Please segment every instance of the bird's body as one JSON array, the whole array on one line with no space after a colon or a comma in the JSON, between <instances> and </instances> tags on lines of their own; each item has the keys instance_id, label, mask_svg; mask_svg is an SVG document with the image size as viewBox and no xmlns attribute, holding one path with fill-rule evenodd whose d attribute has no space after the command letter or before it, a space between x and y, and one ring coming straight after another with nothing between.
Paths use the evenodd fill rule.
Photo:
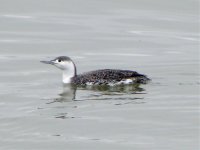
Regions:
<instances>
[{"instance_id":1,"label":"bird's body","mask_svg":"<svg viewBox=\"0 0 200 150\"><path fill-rule=\"evenodd\" d=\"M109 69L105 69L93 71L77 75L76 68L75 64L74 63L69 57L65 56L61 56L54 59L55 60L47 61L41 61L41 62L54 65L59 68L63 71L63 83L69 84L80 85L111 85L130 84L136 84L134 83L142 84L146 84L150 79L145 76L145 75L137 73L138 72L127 70Z\"/></svg>"},{"instance_id":2,"label":"bird's body","mask_svg":"<svg viewBox=\"0 0 200 150\"><path fill-rule=\"evenodd\" d=\"M144 75L136 73L138 72L127 70L126 70L108 69L101 69L103 70L98 70L85 73L78 75L73 77L71 81L73 84L80 85L113 85L126 84L141 83L146 84L149 79Z\"/></svg>"}]
</instances>

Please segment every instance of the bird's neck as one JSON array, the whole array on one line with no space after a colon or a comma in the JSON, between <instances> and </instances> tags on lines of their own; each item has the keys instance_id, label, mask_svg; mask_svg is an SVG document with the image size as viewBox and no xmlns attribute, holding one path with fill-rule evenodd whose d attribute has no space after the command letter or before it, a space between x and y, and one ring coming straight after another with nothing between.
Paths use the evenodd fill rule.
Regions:
<instances>
[{"instance_id":1,"label":"bird's neck","mask_svg":"<svg viewBox=\"0 0 200 150\"><path fill-rule=\"evenodd\" d=\"M75 76L76 76L76 67L74 63L72 62L71 62L66 69L63 70L63 83L67 84L71 83L71 79Z\"/></svg>"}]
</instances>

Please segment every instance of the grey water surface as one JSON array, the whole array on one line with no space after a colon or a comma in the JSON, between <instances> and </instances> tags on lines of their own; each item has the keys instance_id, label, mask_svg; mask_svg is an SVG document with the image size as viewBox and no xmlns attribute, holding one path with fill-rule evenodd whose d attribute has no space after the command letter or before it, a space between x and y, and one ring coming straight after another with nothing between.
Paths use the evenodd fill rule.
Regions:
<instances>
[{"instance_id":1,"label":"grey water surface","mask_svg":"<svg viewBox=\"0 0 200 150\"><path fill-rule=\"evenodd\" d=\"M176 0L172 1L150 0L58 0L14 0L0 0L0 150L7 150L127 150L199 150L199 89L200 85L199 76L199 31L198 0ZM152 79L151 83L137 87L101 88L79 88L75 90L64 86L61 81L61 71L53 66L41 64L40 60L51 59L61 55L70 56L77 65L78 73L99 69L109 68L134 70L147 75Z\"/></svg>"}]
</instances>

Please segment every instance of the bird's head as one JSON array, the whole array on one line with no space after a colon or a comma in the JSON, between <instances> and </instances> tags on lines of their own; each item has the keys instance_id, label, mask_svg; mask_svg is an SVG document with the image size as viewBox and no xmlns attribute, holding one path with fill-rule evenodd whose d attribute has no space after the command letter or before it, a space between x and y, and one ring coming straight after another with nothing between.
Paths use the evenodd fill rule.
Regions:
<instances>
[{"instance_id":1,"label":"bird's head","mask_svg":"<svg viewBox=\"0 0 200 150\"><path fill-rule=\"evenodd\" d=\"M50 64L53 65L62 70L71 70L75 68L75 66L72 60L70 60L72 59L66 56L58 56L60 57L56 57L55 59L48 61L39 61L46 64Z\"/></svg>"},{"instance_id":2,"label":"bird's head","mask_svg":"<svg viewBox=\"0 0 200 150\"><path fill-rule=\"evenodd\" d=\"M77 72L76 74L76 67L74 63L71 59L72 58L70 58L66 56L58 56L60 57L56 57L55 59L48 61L41 61L42 63L54 65L55 66L63 71L63 83L70 83L72 78L76 76Z\"/></svg>"}]
</instances>

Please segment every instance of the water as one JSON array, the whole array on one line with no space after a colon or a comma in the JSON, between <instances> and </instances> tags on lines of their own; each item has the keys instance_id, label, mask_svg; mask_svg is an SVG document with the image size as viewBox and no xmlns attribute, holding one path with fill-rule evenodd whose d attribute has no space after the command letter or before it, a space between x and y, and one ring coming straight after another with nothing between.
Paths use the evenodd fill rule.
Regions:
<instances>
[{"instance_id":1,"label":"water","mask_svg":"<svg viewBox=\"0 0 200 150\"><path fill-rule=\"evenodd\" d=\"M18 0L14 1L9 0L5 1L1 0L0 5L0 82L0 150L18 150L71 149L81 150L88 149L130 150L134 149L141 150L197 150L199 146L199 56L198 4L198 0L191 0L161 1L157 0L151 1L138 0L132 1L127 0L123 1L104 0L100 1L90 0L83 1L79 0L71 1L60 0L56 1L51 0L47 1ZM104 68L131 69L147 75L153 80L150 84L140 86L138 90L122 89L88 89L81 88L77 89L75 94L66 96L61 80L61 73L56 67L40 64L39 60L50 59L62 55L70 56L76 63L79 73Z\"/></svg>"}]
</instances>

